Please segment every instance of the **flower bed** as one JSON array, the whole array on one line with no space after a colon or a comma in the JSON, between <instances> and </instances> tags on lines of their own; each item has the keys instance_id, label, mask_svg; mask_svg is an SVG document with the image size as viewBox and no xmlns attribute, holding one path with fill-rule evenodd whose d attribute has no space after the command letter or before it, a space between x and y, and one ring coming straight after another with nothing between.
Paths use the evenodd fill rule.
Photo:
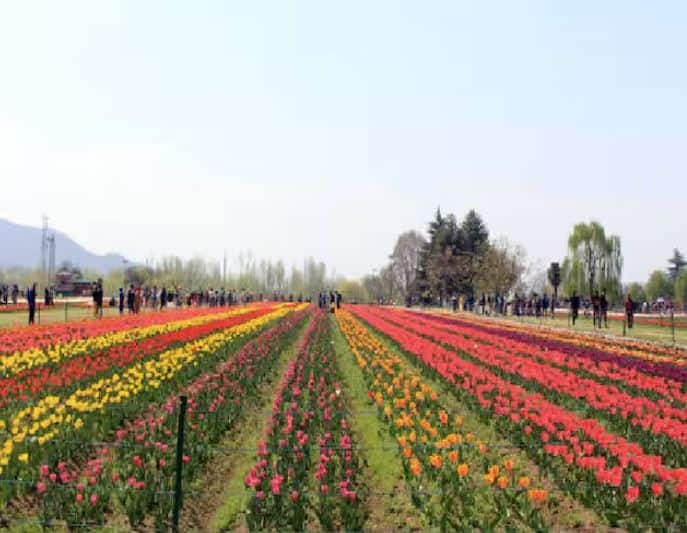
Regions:
<instances>
[{"instance_id":1,"label":"flower bed","mask_svg":"<svg viewBox=\"0 0 687 533\"><path fill-rule=\"evenodd\" d=\"M502 432L538 460L541 465L554 473L562 487L605 515L611 523L621 523L630 527L687 527L687 519L682 511L687 493L687 468L665 466L663 456L646 453L641 446L607 430L593 418L584 418L495 374L488 369L464 359L439 345L392 323L386 319L391 311L356 306L355 314L389 337L439 375L456 386L456 393L477 410L494 418Z\"/></svg>"},{"instance_id":2,"label":"flower bed","mask_svg":"<svg viewBox=\"0 0 687 533\"><path fill-rule=\"evenodd\" d=\"M342 311L336 314L338 321L370 388L369 396L377 407L380 418L385 421L398 442L408 482L414 491L414 502L443 529L471 529L490 530L498 527L517 528L525 525L535 530L546 529L538 508L546 501L546 491L534 487L529 477L520 473L513 459L493 451L489 444L478 440L473 435L462 430L463 422L461 417L451 416L443 406L437 392L423 382L423 378L407 366L399 356L393 353L348 312Z\"/></svg>"},{"instance_id":3,"label":"flower bed","mask_svg":"<svg viewBox=\"0 0 687 533\"><path fill-rule=\"evenodd\" d=\"M244 481L251 493L246 519L251 530L277 529L302 531L308 520L308 509L313 509L323 530L360 530L364 516L360 505L361 487L358 478L358 460L349 428L336 367L335 356L329 342L327 315L319 312L309 328L296 356L289 364L273 402L273 413L265 431L265 439L259 443L256 463Z\"/></svg>"},{"instance_id":4,"label":"flower bed","mask_svg":"<svg viewBox=\"0 0 687 533\"><path fill-rule=\"evenodd\" d=\"M116 437L112 446L105 445L81 468L67 457L42 465L39 472L41 479L38 486L43 502L41 506L46 520L57 516L73 523L82 520L101 524L105 512L111 509L115 496L126 512L131 525L135 526L153 509L158 527L163 527L168 522L171 509L174 474L174 455L176 439L179 393L189 397L186 418L184 480L188 482L198 474L200 467L212 456L210 447L242 418L242 412L256 396L259 386L272 369L284 346L292 340L294 331L310 315L309 311L299 311L286 317L248 343L235 355L223 361L171 395L161 404L149 404L136 418L127 420L115 432Z\"/></svg>"}]
</instances>

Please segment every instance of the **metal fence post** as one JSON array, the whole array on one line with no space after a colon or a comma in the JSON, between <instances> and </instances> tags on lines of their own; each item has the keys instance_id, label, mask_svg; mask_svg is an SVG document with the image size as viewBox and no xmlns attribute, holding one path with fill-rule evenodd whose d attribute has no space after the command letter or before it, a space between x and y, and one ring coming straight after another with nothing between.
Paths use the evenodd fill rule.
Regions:
<instances>
[{"instance_id":1,"label":"metal fence post","mask_svg":"<svg viewBox=\"0 0 687 533\"><path fill-rule=\"evenodd\" d=\"M180 396L176 456L176 472L173 509L173 532L178 533L179 529L180 511L182 504L182 480L183 458L184 433L185 425L185 417L187 405L187 396Z\"/></svg>"}]
</instances>

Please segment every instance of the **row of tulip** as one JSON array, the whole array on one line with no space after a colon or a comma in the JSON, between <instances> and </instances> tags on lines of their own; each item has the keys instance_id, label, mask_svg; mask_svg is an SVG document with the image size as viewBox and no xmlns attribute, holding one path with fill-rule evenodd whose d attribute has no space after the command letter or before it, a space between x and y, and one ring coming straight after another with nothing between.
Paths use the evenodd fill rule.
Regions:
<instances>
[{"instance_id":1,"label":"row of tulip","mask_svg":"<svg viewBox=\"0 0 687 533\"><path fill-rule=\"evenodd\" d=\"M61 323L54 323L35 325L30 327L22 326L0 329L0 354L8 354L34 348L45 348L57 344L63 344L120 331L187 319L212 313L221 312L219 308L188 308L186 309L170 309L162 313L127 314L120 316L107 317L100 320L83 319Z\"/></svg>"},{"instance_id":2,"label":"row of tulip","mask_svg":"<svg viewBox=\"0 0 687 533\"><path fill-rule=\"evenodd\" d=\"M284 347L294 340L294 334L312 313L301 308L266 330L239 350L236 354L224 359L179 390L172 392L163 403L151 403L140 412L136 418L126 420L114 433L114 441L100 447L89 461L80 464L71 457L62 457L41 465L36 489L41 499L41 509L45 520L60 518L70 523L103 523L106 513L114 506L124 508L132 527L138 525L152 510L158 528L163 528L170 518L174 475L174 452L177 435L178 395L182 394L188 397L183 463L183 479L190 482L212 455L211 446L240 421L249 404L257 397L261 384L273 368Z\"/></svg>"},{"instance_id":3,"label":"row of tulip","mask_svg":"<svg viewBox=\"0 0 687 533\"><path fill-rule=\"evenodd\" d=\"M513 459L495 451L486 443L463 431L463 419L458 416L451 416L442 404L439 394L424 382L423 378L347 311L337 313L338 321L369 387L369 396L377 407L378 413L398 442L408 483L413 490L414 502L443 530L492 530L496 528L517 529L525 525L535 530L547 528L538 507L546 503L547 491L534 487L529 477L519 472Z\"/></svg>"},{"instance_id":4,"label":"row of tulip","mask_svg":"<svg viewBox=\"0 0 687 533\"><path fill-rule=\"evenodd\" d=\"M516 334L506 332L502 334L497 330L472 323L445 319L431 314L403 313L407 318L411 318L419 323L431 324L452 333L490 345L536 358L540 362L563 369L572 371L584 377L588 377L607 384L612 384L636 396L648 395L655 399L682 407L687 403L687 386L685 382L661 376L657 376L624 366L607 357L599 359L594 352L586 352L582 354L578 351L562 348L544 339L531 338L527 341Z\"/></svg>"},{"instance_id":5,"label":"row of tulip","mask_svg":"<svg viewBox=\"0 0 687 533\"><path fill-rule=\"evenodd\" d=\"M389 319L393 312L365 307L355 307L355 314L392 339L409 354L415 357L433 372L455 385L456 394L486 417L493 419L499 429L555 476L562 488L596 509L612 524L620 523L629 528L664 527L687 528L687 518L683 511L687 495L687 468L667 467L663 456L647 454L641 446L607 430L595 418L585 418L496 374L483 366L472 362L428 339L396 325Z\"/></svg>"},{"instance_id":6,"label":"row of tulip","mask_svg":"<svg viewBox=\"0 0 687 533\"><path fill-rule=\"evenodd\" d=\"M31 368L51 364L55 365L78 356L84 355L96 350L106 349L114 345L132 342L205 323L224 317L240 315L251 311L251 308L236 308L228 311L204 313L198 316L176 320L164 313L145 315L154 317L155 324L112 331L102 334L65 342L58 342L47 346L39 347L29 345L18 351L4 354L0 359L0 376L9 377Z\"/></svg>"},{"instance_id":7,"label":"row of tulip","mask_svg":"<svg viewBox=\"0 0 687 533\"><path fill-rule=\"evenodd\" d=\"M302 531L309 520L308 510L313 508L322 530L360 530L364 519L363 507L360 503L362 487L358 478L358 459L346 416L345 405L337 370L336 359L330 341L330 322L324 313L318 312L283 376L273 402L273 411L265 432L265 439L258 444L257 461L244 481L251 494L247 511L247 523L251 530L273 529Z\"/></svg>"},{"instance_id":8,"label":"row of tulip","mask_svg":"<svg viewBox=\"0 0 687 533\"><path fill-rule=\"evenodd\" d=\"M52 457L64 455L65 451L73 449L80 443L87 443L104 438L124 420L140 412L140 406L159 399L160 395L196 376L206 365L214 363L239 342L260 330L267 324L282 317L294 308L287 305L261 316L243 321L232 327L182 345L169 348L153 358L143 361L63 395L48 395L35 404L20 410L6 422L0 423L0 473L8 477L25 478L35 471L36 467Z\"/></svg>"},{"instance_id":9,"label":"row of tulip","mask_svg":"<svg viewBox=\"0 0 687 533\"><path fill-rule=\"evenodd\" d=\"M8 413L12 413L28 402L35 402L42 397L53 392L67 393L71 388L84 385L86 380L104 376L109 372L113 372L158 353L175 344L187 342L197 339L214 332L231 327L241 322L266 314L275 308L261 307L239 313L215 314L190 321L173 322L166 332L137 341L133 341L117 344L66 360L59 364L53 364L31 368L10 377L0 379L0 406Z\"/></svg>"},{"instance_id":10,"label":"row of tulip","mask_svg":"<svg viewBox=\"0 0 687 533\"><path fill-rule=\"evenodd\" d=\"M545 328L509 321L486 321L479 317L462 314L455 319L464 322L468 322L500 332L512 332L532 338L546 339L570 349L583 348L636 359L640 363L654 363L646 368L661 368L671 365L681 372L677 375L684 376L683 382L687 380L687 352L683 347L646 342L635 339L611 337L585 332L572 331L561 328ZM440 312L439 316L455 318L455 316Z\"/></svg>"},{"instance_id":11,"label":"row of tulip","mask_svg":"<svg viewBox=\"0 0 687 533\"><path fill-rule=\"evenodd\" d=\"M500 346L484 344L458 334L450 333L416 316L408 318L403 314L389 314L390 319L396 324L421 334L470 356L476 361L506 375L510 381L516 375L524 385L548 395L558 402L563 398L572 398L583 402L577 407L581 410L591 407L594 413L608 419L617 430L638 440L649 450L658 453L671 452L665 455L669 463L687 464L687 412L664 402L657 402L643 396L631 396L614 385L607 385L569 371L538 362L531 354L521 355L504 340Z\"/></svg>"}]
</instances>

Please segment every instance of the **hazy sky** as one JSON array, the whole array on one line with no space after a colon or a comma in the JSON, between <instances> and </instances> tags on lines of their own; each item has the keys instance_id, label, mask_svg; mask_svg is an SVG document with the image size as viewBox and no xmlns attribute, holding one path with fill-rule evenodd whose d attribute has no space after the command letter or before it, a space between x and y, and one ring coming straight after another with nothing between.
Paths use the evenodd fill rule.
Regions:
<instances>
[{"instance_id":1,"label":"hazy sky","mask_svg":"<svg viewBox=\"0 0 687 533\"><path fill-rule=\"evenodd\" d=\"M137 260L172 252L188 257L196 253L219 258L226 247L230 256L249 248L257 256L299 261L312 254L346 275L359 276L384 263L400 231L424 228L438 205L460 217L473 206L484 216L493 236L504 235L526 247L530 258L546 263L564 256L567 236L574 222L594 218L622 237L626 280L644 280L652 268L663 267L675 246L687 251L687 2L607 1L543 2L507 1L185 2L160 1L4 2L0 8L0 217L37 226L44 211L55 225L95 252L119 251Z\"/></svg>"}]
</instances>

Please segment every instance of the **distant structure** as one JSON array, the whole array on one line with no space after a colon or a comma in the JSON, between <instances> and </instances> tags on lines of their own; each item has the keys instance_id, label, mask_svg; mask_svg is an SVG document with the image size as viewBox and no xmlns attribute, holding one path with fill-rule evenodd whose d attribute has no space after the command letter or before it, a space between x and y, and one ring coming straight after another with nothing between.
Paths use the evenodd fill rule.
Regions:
<instances>
[{"instance_id":1,"label":"distant structure","mask_svg":"<svg viewBox=\"0 0 687 533\"><path fill-rule=\"evenodd\" d=\"M55 237L54 233L49 233L48 220L48 216L44 215L42 217L42 229L41 252L41 269L43 278L46 282L46 286L49 286L55 275Z\"/></svg>"},{"instance_id":2,"label":"distant structure","mask_svg":"<svg viewBox=\"0 0 687 533\"><path fill-rule=\"evenodd\" d=\"M90 296L92 292L93 281L82 279L80 273L74 270L62 269L55 274L55 292L63 296Z\"/></svg>"}]
</instances>

